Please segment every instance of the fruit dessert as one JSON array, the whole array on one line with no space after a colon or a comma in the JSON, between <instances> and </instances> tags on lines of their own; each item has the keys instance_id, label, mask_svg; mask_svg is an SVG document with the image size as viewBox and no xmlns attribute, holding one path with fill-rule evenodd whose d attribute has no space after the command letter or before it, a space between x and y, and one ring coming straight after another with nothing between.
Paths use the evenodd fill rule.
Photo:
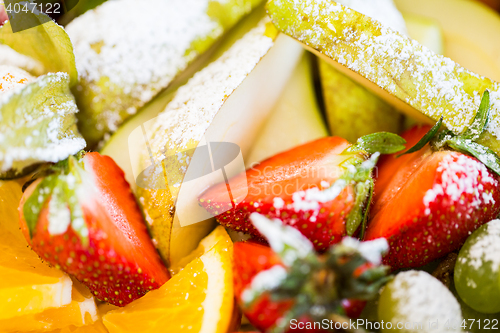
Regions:
<instances>
[{"instance_id":1,"label":"fruit dessert","mask_svg":"<svg viewBox=\"0 0 500 333\"><path fill-rule=\"evenodd\" d=\"M488 332L500 328L500 227L499 82L498 13L473 0L339 0L195 0L183 1L81 0L76 7L53 21L42 5L7 17L0 27L0 319L0 332L197 332L201 333L376 332ZM22 19L34 24L33 28L18 30Z\"/></svg>"},{"instance_id":2,"label":"fruit dessert","mask_svg":"<svg viewBox=\"0 0 500 333\"><path fill-rule=\"evenodd\" d=\"M227 201L227 190L226 183L217 184L201 194L199 201L202 206L214 215L219 223L229 228L259 237L260 233L252 225L248 219L254 211L270 217L275 217L297 229L312 241L317 250L325 250L331 245L340 241L346 234L351 236L364 229L373 188L372 172L380 153L393 153L403 149L404 139L396 135L382 132L360 138L355 146L350 144L344 139L339 137L328 137L310 142L274 156L243 173L234 177L231 183L231 200Z\"/></svg>"},{"instance_id":3,"label":"fruit dessert","mask_svg":"<svg viewBox=\"0 0 500 333\"><path fill-rule=\"evenodd\" d=\"M74 91L77 102L81 112L79 116L79 126L87 141L88 147L94 147L104 136L116 131L119 126L166 87L199 56L208 50L224 32L228 30L262 0L222 1L190 0L187 4L185 0L144 0L139 7L136 2L131 0L108 1L76 18L66 26L73 43L80 79ZM133 13L133 25L128 14Z\"/></svg>"},{"instance_id":4,"label":"fruit dessert","mask_svg":"<svg viewBox=\"0 0 500 333\"><path fill-rule=\"evenodd\" d=\"M24 192L19 209L22 230L32 249L48 262L71 274L88 287L97 298L115 305L125 305L167 282L169 278L169 273L161 261L149 237L142 215L128 184L123 177L123 173L111 158L95 153L83 153L60 162L46 171L47 176L36 179Z\"/></svg>"}]
</instances>

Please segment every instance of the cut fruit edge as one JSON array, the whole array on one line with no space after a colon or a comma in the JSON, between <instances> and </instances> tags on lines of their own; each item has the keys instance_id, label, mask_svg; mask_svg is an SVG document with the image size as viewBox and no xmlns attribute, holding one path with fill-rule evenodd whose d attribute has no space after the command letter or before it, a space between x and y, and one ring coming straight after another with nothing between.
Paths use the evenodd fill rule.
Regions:
<instances>
[{"instance_id":1,"label":"cut fruit edge","mask_svg":"<svg viewBox=\"0 0 500 333\"><path fill-rule=\"evenodd\" d=\"M206 289L206 295L201 306L204 310L201 328L199 332L208 333L220 333L227 332L233 319L234 301L232 260L233 260L232 250L233 244L224 228L219 226L200 242L200 247L189 254L193 258L188 265L158 290L154 290L147 294L137 303L132 303L123 308L119 308L108 312L103 316L103 320L106 327L112 332L118 331L120 327L114 323L119 321L120 316L127 314L127 309L132 308L134 314L143 313L152 309L139 310L138 303L143 303L149 298L161 295L171 285L176 283L180 279L185 279L190 277L188 274L193 271L190 268L197 265L201 262L203 266L203 272L207 273L208 279ZM179 310L184 308L177 303Z\"/></svg>"},{"instance_id":2,"label":"cut fruit edge","mask_svg":"<svg viewBox=\"0 0 500 333\"><path fill-rule=\"evenodd\" d=\"M488 128L488 134L495 136L485 143L494 150L498 144L496 137L500 135L500 99L499 84L469 71L447 58L435 54L427 48L370 18L331 1L318 0L295 4L291 1L270 1L267 5L268 13L277 28L302 43L304 47L333 65L347 75L376 93L400 110L420 121L430 123L444 115L446 127L458 134L466 129L472 120L480 102L480 97L485 89L490 89L492 96L492 119ZM303 21L303 13L307 10L323 13L315 17L308 17L313 22ZM373 54L369 59L364 59L365 54ZM333 47L329 49L321 46L326 44Z\"/></svg>"}]
</instances>

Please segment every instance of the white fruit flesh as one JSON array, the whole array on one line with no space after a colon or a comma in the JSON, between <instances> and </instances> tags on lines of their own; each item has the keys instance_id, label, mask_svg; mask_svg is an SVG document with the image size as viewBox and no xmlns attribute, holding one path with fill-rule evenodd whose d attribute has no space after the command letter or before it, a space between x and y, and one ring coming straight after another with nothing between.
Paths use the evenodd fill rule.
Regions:
<instances>
[{"instance_id":1,"label":"white fruit flesh","mask_svg":"<svg viewBox=\"0 0 500 333\"><path fill-rule=\"evenodd\" d=\"M185 151L200 146L204 146L206 142L217 142L221 141L235 143L240 147L242 155L246 156L260 127L279 97L302 52L300 46L284 35L277 37L277 32L271 24L263 21L236 43L217 60L198 73L184 86L179 89L173 99L159 116L133 131L129 139L130 156L136 156L137 164L131 166L135 177L151 165L150 158L159 165L166 156L177 156L179 166L171 165L165 166L166 178L162 168L156 169L151 176L156 184L168 185L167 188L156 190L138 188L137 193L144 204L146 217L151 224L153 236L164 258L173 264L194 249L199 241L209 231L212 221L197 223L211 217L198 204L197 199L199 194L210 185L221 181L217 172L190 182L181 182L191 169L190 161L197 158L201 151L197 148L193 154ZM162 231L155 232L155 217L160 210L170 212L172 217L162 221ZM225 168L228 177L241 171L245 164L236 160ZM153 199L163 195L161 200Z\"/></svg>"},{"instance_id":2,"label":"white fruit flesh","mask_svg":"<svg viewBox=\"0 0 500 333\"><path fill-rule=\"evenodd\" d=\"M305 54L289 80L284 91L263 127L261 128L249 155L245 160L246 167L250 167L254 164L285 150L328 135L328 133L317 104L313 83L312 68L310 54Z\"/></svg>"}]
</instances>

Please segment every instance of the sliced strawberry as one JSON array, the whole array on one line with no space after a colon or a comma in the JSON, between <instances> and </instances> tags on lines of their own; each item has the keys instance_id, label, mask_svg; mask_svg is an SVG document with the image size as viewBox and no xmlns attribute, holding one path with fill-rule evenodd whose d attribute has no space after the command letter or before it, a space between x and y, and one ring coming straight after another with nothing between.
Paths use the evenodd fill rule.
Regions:
<instances>
[{"instance_id":1,"label":"sliced strawberry","mask_svg":"<svg viewBox=\"0 0 500 333\"><path fill-rule=\"evenodd\" d=\"M45 260L75 277L89 287L97 298L115 305L123 306L140 297L150 290L158 288L169 279L169 274L162 262L149 236L141 212L122 171L111 158L97 153L87 153L79 160L72 157L55 168L54 173L28 187L24 194L19 210L22 227L32 248Z\"/></svg>"},{"instance_id":2,"label":"sliced strawberry","mask_svg":"<svg viewBox=\"0 0 500 333\"><path fill-rule=\"evenodd\" d=\"M375 183L374 203L371 209L371 217L365 235L366 241L382 237L388 240L390 247L390 253L384 257L384 262L394 268L421 266L458 248L472 231L493 218L500 212L500 192L498 188L500 177L475 158L456 151L446 150L435 150L428 143L420 150L400 157L384 156L378 164L378 177ZM403 134L410 146L424 136L430 127L416 127Z\"/></svg>"},{"instance_id":3,"label":"sliced strawberry","mask_svg":"<svg viewBox=\"0 0 500 333\"><path fill-rule=\"evenodd\" d=\"M356 203L356 194L355 189L357 182L346 179L347 185L335 193L336 189L330 187L339 179L346 176L348 169L365 160L365 154L361 152L344 152L351 145L345 140L338 137L327 137L300 146L272 157L230 180L233 202L228 202L227 197L228 186L223 183L211 187L200 196L200 204L216 217L218 222L231 229L248 233L256 237L261 237L259 233L248 220L251 213L257 212L269 217L281 219L285 224L293 226L314 243L317 250L324 250L347 234L346 223Z\"/></svg>"}]
</instances>

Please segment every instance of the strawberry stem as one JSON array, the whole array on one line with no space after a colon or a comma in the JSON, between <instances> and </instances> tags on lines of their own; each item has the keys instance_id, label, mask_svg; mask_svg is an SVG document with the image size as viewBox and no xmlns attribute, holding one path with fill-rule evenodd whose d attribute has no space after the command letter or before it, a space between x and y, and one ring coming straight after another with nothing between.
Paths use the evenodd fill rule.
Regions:
<instances>
[{"instance_id":1,"label":"strawberry stem","mask_svg":"<svg viewBox=\"0 0 500 333\"><path fill-rule=\"evenodd\" d=\"M396 156L397 157L415 152L420 150L435 137L439 130L443 122L443 117L440 117L440 118L436 123L419 141L412 147L406 151Z\"/></svg>"},{"instance_id":2,"label":"strawberry stem","mask_svg":"<svg viewBox=\"0 0 500 333\"><path fill-rule=\"evenodd\" d=\"M375 298L380 288L392 278L388 276L389 267L381 265L381 255L387 251L388 245L384 238L368 242L362 242L349 237L344 238L341 243L333 245L325 254L321 255L314 252L312 243L293 227L284 225L278 220L271 220L257 213L253 213L250 218L256 227L268 240L271 247L282 260L283 266L274 266L267 270L261 272L254 277L249 287L243 291L244 307L249 307L264 294L268 294L273 302L292 301L294 305L268 332L283 333L289 330L289 324L291 319L306 318L312 321L319 321L334 317L343 322L345 313L342 307L342 299L350 299L369 300Z\"/></svg>"}]
</instances>

